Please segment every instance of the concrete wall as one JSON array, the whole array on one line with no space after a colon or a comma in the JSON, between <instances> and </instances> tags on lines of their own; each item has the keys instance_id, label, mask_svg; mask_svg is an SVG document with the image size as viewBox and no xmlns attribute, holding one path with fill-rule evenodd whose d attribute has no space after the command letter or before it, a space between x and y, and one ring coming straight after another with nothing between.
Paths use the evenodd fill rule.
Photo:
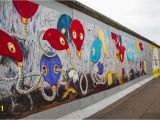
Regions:
<instances>
[{"instance_id":1,"label":"concrete wall","mask_svg":"<svg viewBox=\"0 0 160 120\"><path fill-rule=\"evenodd\" d=\"M0 3L0 40L4 44L0 46L0 79L1 77L0 86L1 93L0 96L0 105L4 106L4 111L0 113L5 118L18 118L25 117L34 113L54 108L53 116L56 118L67 114L95 103L120 91L140 81L153 75L152 70L153 63L157 72L159 68L159 61L156 65L151 61L157 61L160 57L153 58L151 44L108 25L81 12L70 8L58 2L48 1L35 1L35 3L28 6L22 6L15 2L14 5L11 0L6 2L2 1ZM29 19L23 19L27 15ZM44 116L41 118L46 118L50 116ZM68 50L70 47L70 54Z\"/></svg>"}]
</instances>

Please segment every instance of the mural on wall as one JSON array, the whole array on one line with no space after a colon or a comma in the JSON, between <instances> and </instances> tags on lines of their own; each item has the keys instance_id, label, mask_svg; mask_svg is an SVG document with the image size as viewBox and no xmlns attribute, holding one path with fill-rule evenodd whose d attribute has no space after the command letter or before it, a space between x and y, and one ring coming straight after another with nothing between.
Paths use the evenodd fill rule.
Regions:
<instances>
[{"instance_id":1,"label":"mural on wall","mask_svg":"<svg viewBox=\"0 0 160 120\"><path fill-rule=\"evenodd\" d=\"M159 76L160 72L159 58L159 51L157 47L153 46L151 46L152 52L152 68L153 76L155 77Z\"/></svg>"},{"instance_id":2,"label":"mural on wall","mask_svg":"<svg viewBox=\"0 0 160 120\"><path fill-rule=\"evenodd\" d=\"M48 109L56 106L100 92L117 86L142 76L147 73L145 50L142 40L138 40L122 35L114 30L108 30L109 26L101 27L79 18L58 12L44 7L28 1L18 1L14 0L11 2L4 2L0 6L0 40L2 44L0 44L0 105L4 105L4 111L0 113L5 118L21 118L29 115L33 113ZM154 63L155 69L157 69L156 65L159 64L155 51L154 54L156 63ZM24 5L20 5L24 2Z\"/></svg>"}]
</instances>

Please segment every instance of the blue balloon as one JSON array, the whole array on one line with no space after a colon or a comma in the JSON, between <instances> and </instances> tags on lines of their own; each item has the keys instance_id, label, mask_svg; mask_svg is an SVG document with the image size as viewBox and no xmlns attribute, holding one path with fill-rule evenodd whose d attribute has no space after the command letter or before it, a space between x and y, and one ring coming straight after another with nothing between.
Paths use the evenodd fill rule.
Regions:
<instances>
[{"instance_id":1,"label":"blue balloon","mask_svg":"<svg viewBox=\"0 0 160 120\"><path fill-rule=\"evenodd\" d=\"M58 31L62 32L65 36L68 42L71 42L70 31L70 25L72 20L70 16L65 14L61 15L58 21L57 28Z\"/></svg>"},{"instance_id":2,"label":"blue balloon","mask_svg":"<svg viewBox=\"0 0 160 120\"><path fill-rule=\"evenodd\" d=\"M42 55L40 62L40 71L45 70L45 73L43 75L44 80L48 82L50 86L56 85L54 86L56 86L59 79L61 75L61 72L56 70L58 69L56 68L62 69L62 64L60 59L58 55L56 55L53 57L47 57L46 55ZM51 51L48 51L47 54L50 55L55 54Z\"/></svg>"},{"instance_id":3,"label":"blue balloon","mask_svg":"<svg viewBox=\"0 0 160 120\"><path fill-rule=\"evenodd\" d=\"M92 46L90 50L90 58L93 63L97 63L99 60L101 56L101 53L102 43L98 38L95 40L94 41L92 44Z\"/></svg>"}]
</instances>

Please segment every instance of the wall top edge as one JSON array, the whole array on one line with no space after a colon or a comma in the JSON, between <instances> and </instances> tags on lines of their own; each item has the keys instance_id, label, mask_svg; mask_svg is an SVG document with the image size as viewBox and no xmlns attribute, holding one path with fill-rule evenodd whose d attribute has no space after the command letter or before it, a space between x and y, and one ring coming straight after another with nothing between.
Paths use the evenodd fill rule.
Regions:
<instances>
[{"instance_id":1,"label":"wall top edge","mask_svg":"<svg viewBox=\"0 0 160 120\"><path fill-rule=\"evenodd\" d=\"M68 6L69 7L77 10L96 19L113 27L125 32L134 36L149 43L158 47L160 47L159 45L150 40L135 32L126 27L106 16L100 13L85 5L77 1L73 0L56 0L59 2L63 4Z\"/></svg>"}]
</instances>

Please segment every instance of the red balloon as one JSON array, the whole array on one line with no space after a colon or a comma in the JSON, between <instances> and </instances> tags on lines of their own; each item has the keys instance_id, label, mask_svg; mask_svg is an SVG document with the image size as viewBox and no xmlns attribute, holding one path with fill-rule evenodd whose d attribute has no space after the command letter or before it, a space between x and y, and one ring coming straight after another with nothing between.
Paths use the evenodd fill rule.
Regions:
<instances>
[{"instance_id":1,"label":"red balloon","mask_svg":"<svg viewBox=\"0 0 160 120\"><path fill-rule=\"evenodd\" d=\"M48 29L46 32L45 32L43 36L43 40L47 40L50 44L55 50L66 50L64 49L68 50L69 48L68 42L67 41L65 37L62 33L57 30L53 28Z\"/></svg>"},{"instance_id":2,"label":"red balloon","mask_svg":"<svg viewBox=\"0 0 160 120\"><path fill-rule=\"evenodd\" d=\"M0 55L5 56L11 57L13 58L18 62L23 62L23 56L22 51L19 45L15 39L8 34L2 30L0 28Z\"/></svg>"},{"instance_id":3,"label":"red balloon","mask_svg":"<svg viewBox=\"0 0 160 120\"><path fill-rule=\"evenodd\" d=\"M85 35L83 26L79 20L74 19L74 20L71 21L70 29L70 33L73 41L75 45L77 50L80 51L81 51L82 43L83 45Z\"/></svg>"},{"instance_id":4,"label":"red balloon","mask_svg":"<svg viewBox=\"0 0 160 120\"><path fill-rule=\"evenodd\" d=\"M111 36L114 43L117 49L119 49L120 46L118 38L118 35L112 32L111 31Z\"/></svg>"},{"instance_id":5,"label":"red balloon","mask_svg":"<svg viewBox=\"0 0 160 120\"><path fill-rule=\"evenodd\" d=\"M120 61L123 62L124 60L124 56L126 48L125 47L121 45L119 48L119 53Z\"/></svg>"},{"instance_id":6,"label":"red balloon","mask_svg":"<svg viewBox=\"0 0 160 120\"><path fill-rule=\"evenodd\" d=\"M16 9L20 15L21 17L26 18L30 18L35 14L37 10L39 5L31 2L30 1L22 0L13 0L13 3Z\"/></svg>"}]
</instances>

